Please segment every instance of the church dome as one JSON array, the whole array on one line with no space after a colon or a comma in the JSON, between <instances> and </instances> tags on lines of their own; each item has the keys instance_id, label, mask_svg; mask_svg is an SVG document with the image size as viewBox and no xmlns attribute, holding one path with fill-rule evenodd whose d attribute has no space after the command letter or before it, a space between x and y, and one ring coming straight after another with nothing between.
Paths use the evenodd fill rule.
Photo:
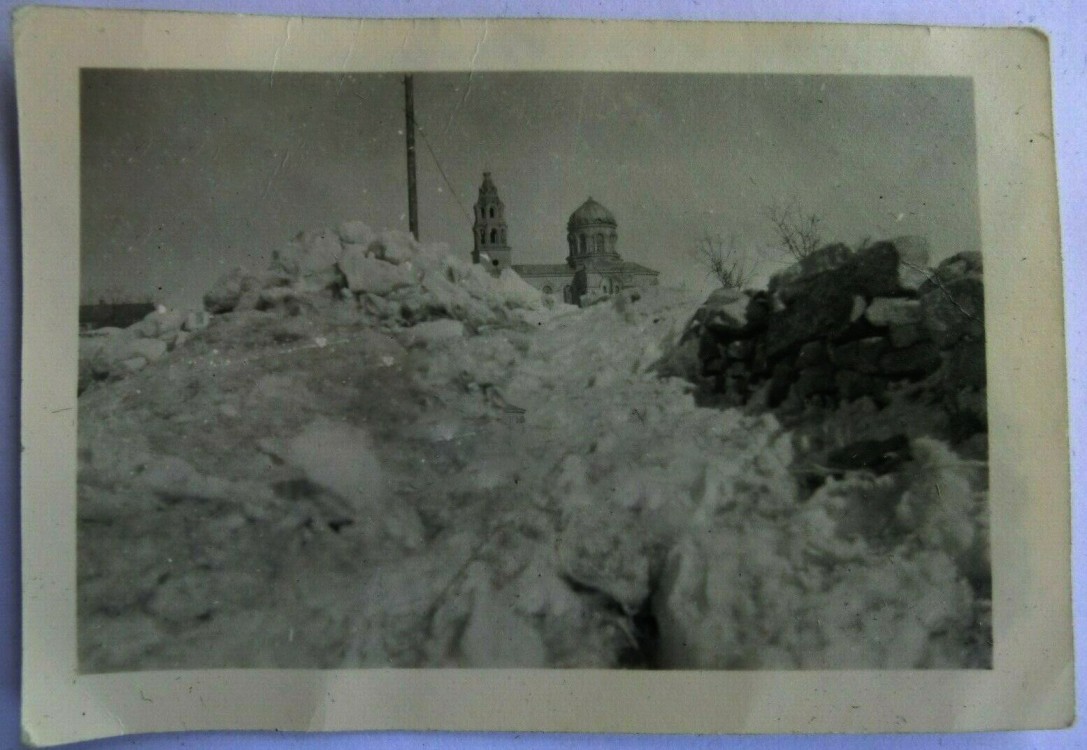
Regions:
<instances>
[{"instance_id":1,"label":"church dome","mask_svg":"<svg viewBox=\"0 0 1087 750\"><path fill-rule=\"evenodd\" d=\"M590 197L577 209L571 215L568 221L568 230L572 231L581 227L604 224L613 227L618 226L614 216L608 209Z\"/></svg>"}]
</instances>

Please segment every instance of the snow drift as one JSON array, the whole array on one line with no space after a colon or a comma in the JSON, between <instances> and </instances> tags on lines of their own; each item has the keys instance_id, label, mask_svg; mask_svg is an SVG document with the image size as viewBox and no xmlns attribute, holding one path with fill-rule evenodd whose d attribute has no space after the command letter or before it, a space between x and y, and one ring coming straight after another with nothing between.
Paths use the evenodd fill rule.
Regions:
<instances>
[{"instance_id":1,"label":"snow drift","mask_svg":"<svg viewBox=\"0 0 1087 750\"><path fill-rule=\"evenodd\" d=\"M784 427L773 414L700 407L689 381L658 375L658 363L673 350L699 301L677 290L649 289L584 309L553 306L510 271L497 278L437 246L351 222L331 231L305 233L278 254L270 270L229 273L204 299L212 316L205 327L122 378L94 379L79 399L79 654L83 670L220 667L499 666L700 668L923 667L986 666L989 655L984 470L934 437L911 437L909 455L890 472L841 469L810 478L808 435Z\"/></svg>"}]
</instances>

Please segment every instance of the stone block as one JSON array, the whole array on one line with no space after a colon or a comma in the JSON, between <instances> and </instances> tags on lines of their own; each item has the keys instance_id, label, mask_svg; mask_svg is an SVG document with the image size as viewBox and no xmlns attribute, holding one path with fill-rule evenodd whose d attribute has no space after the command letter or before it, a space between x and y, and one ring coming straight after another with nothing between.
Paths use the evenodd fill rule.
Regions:
<instances>
[{"instance_id":1,"label":"stone block","mask_svg":"<svg viewBox=\"0 0 1087 750\"><path fill-rule=\"evenodd\" d=\"M870 337L840 344L831 350L831 361L841 368L865 374L876 374L881 371L880 360L889 347L889 343L885 337Z\"/></svg>"},{"instance_id":2,"label":"stone block","mask_svg":"<svg viewBox=\"0 0 1087 750\"><path fill-rule=\"evenodd\" d=\"M953 346L963 339L983 340L984 336L984 289L980 278L963 276L941 282L924 293L920 299L924 326L930 337L943 349Z\"/></svg>"},{"instance_id":3,"label":"stone block","mask_svg":"<svg viewBox=\"0 0 1087 750\"><path fill-rule=\"evenodd\" d=\"M882 327L917 323L921 321L922 315L920 302L913 299L880 297L874 299L869 303L865 312L865 316L873 325Z\"/></svg>"},{"instance_id":4,"label":"stone block","mask_svg":"<svg viewBox=\"0 0 1087 750\"><path fill-rule=\"evenodd\" d=\"M950 389L967 388L984 388L986 384L986 365L985 344L981 341L960 341L956 346L944 352L945 364L944 379Z\"/></svg>"},{"instance_id":5,"label":"stone block","mask_svg":"<svg viewBox=\"0 0 1087 750\"><path fill-rule=\"evenodd\" d=\"M748 361L751 357L754 350L754 341L751 339L738 339L729 343L726 348L726 352L729 358L733 360Z\"/></svg>"},{"instance_id":6,"label":"stone block","mask_svg":"<svg viewBox=\"0 0 1087 750\"><path fill-rule=\"evenodd\" d=\"M798 369L823 365L828 362L827 348L825 342L821 340L814 340L806 343L800 347L795 362Z\"/></svg>"},{"instance_id":7,"label":"stone block","mask_svg":"<svg viewBox=\"0 0 1087 750\"><path fill-rule=\"evenodd\" d=\"M849 370L838 370L835 375L835 380L838 390L839 397L844 401L852 401L866 397L871 398L877 402L881 402L885 397L887 389L887 382L882 378Z\"/></svg>"},{"instance_id":8,"label":"stone block","mask_svg":"<svg viewBox=\"0 0 1087 750\"><path fill-rule=\"evenodd\" d=\"M980 252L962 252L945 259L929 274L929 278L920 287L919 292L923 294L944 284L955 279L964 278L974 278L980 281L983 277L983 260Z\"/></svg>"},{"instance_id":9,"label":"stone block","mask_svg":"<svg viewBox=\"0 0 1087 750\"><path fill-rule=\"evenodd\" d=\"M905 290L917 290L927 281L931 274L928 268L930 255L930 247L927 239L920 236L901 236L889 240L895 247L899 254L899 285Z\"/></svg>"},{"instance_id":10,"label":"stone block","mask_svg":"<svg viewBox=\"0 0 1087 750\"><path fill-rule=\"evenodd\" d=\"M806 367L800 370L792 386L792 391L795 396L802 401L814 396L820 395L831 396L837 394L837 387L834 368L828 365Z\"/></svg>"},{"instance_id":11,"label":"stone block","mask_svg":"<svg viewBox=\"0 0 1087 750\"><path fill-rule=\"evenodd\" d=\"M889 338L893 347L898 348L904 348L913 345L922 339L922 329L920 325L916 324L904 324L898 325L892 324L888 330Z\"/></svg>"},{"instance_id":12,"label":"stone block","mask_svg":"<svg viewBox=\"0 0 1087 750\"><path fill-rule=\"evenodd\" d=\"M881 356L879 362L879 369L881 373L893 378L920 379L934 372L940 368L942 362L939 352L934 344L929 341L923 341L908 347L888 351Z\"/></svg>"},{"instance_id":13,"label":"stone block","mask_svg":"<svg viewBox=\"0 0 1087 750\"><path fill-rule=\"evenodd\" d=\"M714 291L702 306L705 311L702 323L704 330L711 332L720 338L731 339L739 337L747 330L747 312L750 301L749 296L739 290L722 288Z\"/></svg>"}]
</instances>

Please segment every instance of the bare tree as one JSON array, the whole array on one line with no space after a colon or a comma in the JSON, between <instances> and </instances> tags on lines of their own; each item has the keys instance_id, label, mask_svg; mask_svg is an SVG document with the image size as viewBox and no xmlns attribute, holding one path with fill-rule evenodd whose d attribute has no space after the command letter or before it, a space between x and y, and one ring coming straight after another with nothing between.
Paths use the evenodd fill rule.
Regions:
<instances>
[{"instance_id":1,"label":"bare tree","mask_svg":"<svg viewBox=\"0 0 1087 750\"><path fill-rule=\"evenodd\" d=\"M698 241L697 256L700 263L706 270L708 275L716 278L724 288L741 289L751 281L758 267L757 259L752 259L747 252L738 248L735 236L730 236L727 243L721 235L712 235L707 232L703 238Z\"/></svg>"},{"instance_id":2,"label":"bare tree","mask_svg":"<svg viewBox=\"0 0 1087 750\"><path fill-rule=\"evenodd\" d=\"M766 216L772 224L783 249L796 260L801 260L811 254L820 247L821 242L819 225L821 220L814 214L805 214L795 201L784 205L773 204L765 209Z\"/></svg>"}]
</instances>

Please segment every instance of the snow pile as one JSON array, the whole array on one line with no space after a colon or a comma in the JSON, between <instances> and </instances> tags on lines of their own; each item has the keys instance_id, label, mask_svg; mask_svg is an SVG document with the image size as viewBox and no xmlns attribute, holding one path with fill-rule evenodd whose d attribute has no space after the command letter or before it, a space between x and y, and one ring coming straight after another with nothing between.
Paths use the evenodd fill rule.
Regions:
<instances>
[{"instance_id":1,"label":"snow pile","mask_svg":"<svg viewBox=\"0 0 1087 750\"><path fill-rule=\"evenodd\" d=\"M167 353L185 344L193 334L206 328L210 319L205 311L172 310L160 305L140 321L126 328L101 328L80 335L79 343L79 360L78 389L80 393L93 382L120 378L141 370L149 364L160 359Z\"/></svg>"},{"instance_id":2,"label":"snow pile","mask_svg":"<svg viewBox=\"0 0 1087 750\"><path fill-rule=\"evenodd\" d=\"M484 268L452 253L445 243L420 243L407 233L389 230L378 233L360 221L343 222L338 228L303 232L284 248L276 252L267 272L253 273L238 268L223 277L205 297L205 305L213 312L272 309L284 305L300 306L319 304L323 294L330 291L347 300L356 300L362 309L385 321L408 325L435 318L455 318L473 326L502 322L518 310L530 310L543 306L543 295L507 269L496 279Z\"/></svg>"},{"instance_id":3,"label":"snow pile","mask_svg":"<svg viewBox=\"0 0 1087 750\"><path fill-rule=\"evenodd\" d=\"M693 523L669 553L654 605L662 635L662 661L676 668L946 668L987 663L988 655L979 640L987 637L988 600L972 586L971 577L988 566L978 562L988 545L981 542L986 507L983 495L972 489L974 469L955 459L942 443L920 439L914 443L920 458L897 477L877 477L862 471L831 480L801 504L795 496L770 495L758 484L759 468L739 472L695 505ZM762 460L738 448L740 463ZM939 504L926 501L938 492L944 497Z\"/></svg>"},{"instance_id":4,"label":"snow pile","mask_svg":"<svg viewBox=\"0 0 1087 750\"><path fill-rule=\"evenodd\" d=\"M204 311L169 310L161 306L141 321L126 329L102 328L80 336L79 393L96 381L116 380L142 370L208 327L213 315L259 311L295 316L340 305L339 315L352 309L388 325L413 326L425 321L447 318L460 321L470 328L523 320L547 311L543 295L508 268L495 278L484 268L452 253L445 243L419 243L409 234L397 231L376 232L360 221L343 222L338 228L303 232L275 254L268 270L254 271L239 267L224 274L203 297Z\"/></svg>"},{"instance_id":5,"label":"snow pile","mask_svg":"<svg viewBox=\"0 0 1087 750\"><path fill-rule=\"evenodd\" d=\"M512 272L498 276L396 232L377 234L358 222L304 236L264 275L229 275L210 298L224 309L182 348L127 377L86 391L79 402L79 654L83 670L222 667L790 667L985 666L988 662L988 570L983 467L962 460L941 441L916 436L890 471L830 467L812 479L807 436L785 428L774 415L699 407L690 381L660 377L655 366L675 345L699 301L673 289L654 288L582 309L547 305Z\"/></svg>"}]
</instances>

